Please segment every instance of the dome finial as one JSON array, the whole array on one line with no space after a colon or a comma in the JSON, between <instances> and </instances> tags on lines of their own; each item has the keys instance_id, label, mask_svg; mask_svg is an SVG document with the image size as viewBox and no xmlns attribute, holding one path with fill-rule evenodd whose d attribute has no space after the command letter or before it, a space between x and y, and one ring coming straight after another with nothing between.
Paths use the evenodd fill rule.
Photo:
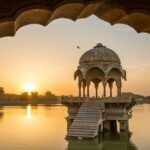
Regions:
<instances>
[{"instance_id":1,"label":"dome finial","mask_svg":"<svg viewBox=\"0 0 150 150\"><path fill-rule=\"evenodd\" d=\"M103 47L104 47L102 43L98 43L95 47L94 45L94 48Z\"/></svg>"}]
</instances>

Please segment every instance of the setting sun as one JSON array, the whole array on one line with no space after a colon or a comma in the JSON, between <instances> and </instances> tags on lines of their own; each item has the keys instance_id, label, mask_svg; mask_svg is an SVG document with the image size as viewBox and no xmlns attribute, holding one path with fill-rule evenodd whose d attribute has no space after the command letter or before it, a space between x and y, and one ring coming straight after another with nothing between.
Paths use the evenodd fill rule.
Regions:
<instances>
[{"instance_id":1,"label":"setting sun","mask_svg":"<svg viewBox=\"0 0 150 150\"><path fill-rule=\"evenodd\" d=\"M33 83L26 83L25 86L25 90L28 92L30 92L34 90L34 86Z\"/></svg>"}]
</instances>

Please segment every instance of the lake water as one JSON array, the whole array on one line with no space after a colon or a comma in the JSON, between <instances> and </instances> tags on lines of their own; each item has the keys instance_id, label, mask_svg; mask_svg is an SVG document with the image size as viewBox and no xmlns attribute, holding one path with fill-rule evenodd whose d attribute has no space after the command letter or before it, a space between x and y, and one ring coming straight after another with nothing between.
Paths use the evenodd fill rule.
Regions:
<instances>
[{"instance_id":1,"label":"lake water","mask_svg":"<svg viewBox=\"0 0 150 150\"><path fill-rule=\"evenodd\" d=\"M133 116L129 123L130 133L122 134L110 134L106 133L106 134L100 136L94 140L71 140L67 141L65 138L66 132L66 122L65 118L67 115L67 111L66 107L62 106L35 106L19 107L21 106L1 107L0 110L0 150L150 150L150 105L142 105L134 107L133 112Z\"/></svg>"}]
</instances>

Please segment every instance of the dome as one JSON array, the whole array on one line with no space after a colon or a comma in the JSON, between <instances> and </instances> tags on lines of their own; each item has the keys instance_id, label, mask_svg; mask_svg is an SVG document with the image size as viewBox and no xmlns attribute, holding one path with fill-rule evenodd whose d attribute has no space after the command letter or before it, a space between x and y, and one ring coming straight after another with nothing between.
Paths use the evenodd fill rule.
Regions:
<instances>
[{"instance_id":1,"label":"dome","mask_svg":"<svg viewBox=\"0 0 150 150\"><path fill-rule=\"evenodd\" d=\"M119 58L117 54L112 50L104 46L100 43L96 45L93 49L89 50L82 55L79 62L81 64L79 65L83 64L87 64L86 63L88 64L90 63L105 62L116 63L120 64L121 63Z\"/></svg>"}]
</instances>

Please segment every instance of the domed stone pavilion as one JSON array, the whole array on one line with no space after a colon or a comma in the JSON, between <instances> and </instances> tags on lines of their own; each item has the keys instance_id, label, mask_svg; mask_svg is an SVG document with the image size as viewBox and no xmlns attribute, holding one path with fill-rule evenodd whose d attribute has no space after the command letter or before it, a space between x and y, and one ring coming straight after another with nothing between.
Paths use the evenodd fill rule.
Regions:
<instances>
[{"instance_id":1,"label":"domed stone pavilion","mask_svg":"<svg viewBox=\"0 0 150 150\"><path fill-rule=\"evenodd\" d=\"M90 88L90 83L93 82L95 87L95 97L97 98L99 97L98 93L99 89L98 90L99 84L101 84L103 85L103 97L106 97L106 86L109 85L110 92L109 94L111 98L112 96L112 92L113 84L115 81L117 88L117 96L121 96L121 92L122 82L121 83L122 77L125 81L126 79L126 71L122 69L121 62L119 57L114 51L99 43L94 47L86 52L82 55L79 61L79 65L77 69L74 74L74 79L78 78L79 97L86 97L84 96L90 97L90 93L89 86Z\"/></svg>"},{"instance_id":2,"label":"domed stone pavilion","mask_svg":"<svg viewBox=\"0 0 150 150\"><path fill-rule=\"evenodd\" d=\"M133 106L133 101L132 97L121 95L122 79L126 80L126 71L122 69L121 62L117 54L112 50L106 47L99 43L93 49L89 50L82 55L79 61L79 65L77 69L74 74L74 78L78 79L79 97L62 97L62 102L67 108L68 115L66 119L67 119L67 137L72 137L80 139L85 138L94 138L103 132L108 131L115 131L119 130L121 134L129 129L129 124L128 120L132 117L131 110ZM93 82L95 86L95 97L94 99L90 97L90 83ZM113 92L112 94L113 83L117 83L115 85L117 88L117 96L112 98ZM103 88L102 96L99 100L99 87L100 83ZM109 87L109 91L107 88L107 92L110 91L108 94L106 93L106 89L107 85Z\"/></svg>"}]
</instances>

